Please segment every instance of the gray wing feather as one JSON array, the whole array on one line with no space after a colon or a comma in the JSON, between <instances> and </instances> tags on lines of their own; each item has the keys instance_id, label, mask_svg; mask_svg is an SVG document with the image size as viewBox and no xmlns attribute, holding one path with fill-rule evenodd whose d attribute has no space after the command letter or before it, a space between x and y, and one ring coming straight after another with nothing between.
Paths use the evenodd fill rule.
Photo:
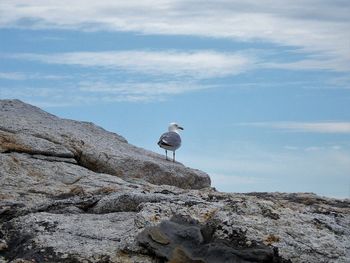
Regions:
<instances>
[{"instance_id":1,"label":"gray wing feather","mask_svg":"<svg viewBox=\"0 0 350 263\"><path fill-rule=\"evenodd\" d=\"M177 149L181 146L181 137L175 132L167 132L163 134L162 134L159 140L158 145L163 148L167 147L167 148L176 150Z\"/></svg>"}]
</instances>

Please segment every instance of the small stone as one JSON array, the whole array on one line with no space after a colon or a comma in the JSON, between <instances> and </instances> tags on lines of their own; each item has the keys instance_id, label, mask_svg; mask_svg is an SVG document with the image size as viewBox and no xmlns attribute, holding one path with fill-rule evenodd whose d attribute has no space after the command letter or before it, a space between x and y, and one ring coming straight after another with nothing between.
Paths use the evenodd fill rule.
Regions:
<instances>
[{"instance_id":1,"label":"small stone","mask_svg":"<svg viewBox=\"0 0 350 263\"><path fill-rule=\"evenodd\" d=\"M4 251L4 250L8 249L8 246L6 241L4 240L0 240L0 251Z\"/></svg>"},{"instance_id":2,"label":"small stone","mask_svg":"<svg viewBox=\"0 0 350 263\"><path fill-rule=\"evenodd\" d=\"M280 241L280 238L279 237L272 234L269 235L265 238L264 242L266 245L270 245L272 244Z\"/></svg>"},{"instance_id":3,"label":"small stone","mask_svg":"<svg viewBox=\"0 0 350 263\"><path fill-rule=\"evenodd\" d=\"M159 228L152 228L149 234L152 240L160 244L166 245L170 243L170 241L165 234L162 233Z\"/></svg>"},{"instance_id":4,"label":"small stone","mask_svg":"<svg viewBox=\"0 0 350 263\"><path fill-rule=\"evenodd\" d=\"M64 254L60 257L63 259L64 259L68 258L68 254Z\"/></svg>"},{"instance_id":5,"label":"small stone","mask_svg":"<svg viewBox=\"0 0 350 263\"><path fill-rule=\"evenodd\" d=\"M70 193L73 195L84 195L85 193L84 189L80 186L75 186L70 189Z\"/></svg>"}]
</instances>

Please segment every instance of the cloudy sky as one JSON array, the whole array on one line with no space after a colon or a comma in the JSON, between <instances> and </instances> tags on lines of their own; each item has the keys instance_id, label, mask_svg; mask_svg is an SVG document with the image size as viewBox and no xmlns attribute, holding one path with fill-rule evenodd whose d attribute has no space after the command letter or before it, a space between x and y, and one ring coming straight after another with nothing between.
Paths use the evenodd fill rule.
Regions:
<instances>
[{"instance_id":1,"label":"cloudy sky","mask_svg":"<svg viewBox=\"0 0 350 263\"><path fill-rule=\"evenodd\" d=\"M227 0L204 1L188 0L132 0L126 1L104 0L49 1L45 0L0 0L0 99L17 98L36 105L61 117L90 121L126 137L130 143L161 153L156 144L160 134L165 131L169 122L175 121L184 126L183 145L177 154L178 160L187 165L209 172L215 188L230 192L269 191L292 192L313 192L323 195L345 198L350 196L350 4L347 0L284 0L249 0L245 1Z\"/></svg>"}]
</instances>

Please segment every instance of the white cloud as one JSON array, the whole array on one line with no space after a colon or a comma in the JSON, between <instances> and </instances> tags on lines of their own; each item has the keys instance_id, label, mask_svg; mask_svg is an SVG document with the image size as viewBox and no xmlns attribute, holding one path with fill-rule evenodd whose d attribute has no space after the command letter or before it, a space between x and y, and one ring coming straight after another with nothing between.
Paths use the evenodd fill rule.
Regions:
<instances>
[{"instance_id":1,"label":"white cloud","mask_svg":"<svg viewBox=\"0 0 350 263\"><path fill-rule=\"evenodd\" d=\"M21 99L39 106L54 106L81 105L99 102L115 102L119 101L138 102L145 102L165 100L170 96L216 87L201 80L204 79L237 74L252 64L249 59L240 54L228 54L210 51L190 52L165 51L161 52L149 51L122 51L118 52L78 52L55 54L22 54L2 55L7 57L42 62L40 63L63 64L73 66L103 68L102 72L94 74L76 74L68 76L48 75L33 73L9 72L0 73L0 78L20 81L33 79L44 80L34 87L22 84L11 87L0 87L0 97ZM131 82L129 74L119 74L121 70L133 74ZM122 80L114 77L118 74L123 76Z\"/></svg>"},{"instance_id":2,"label":"white cloud","mask_svg":"<svg viewBox=\"0 0 350 263\"><path fill-rule=\"evenodd\" d=\"M22 80L26 79L25 75L21 73L15 72L0 72L0 79L13 80Z\"/></svg>"},{"instance_id":3,"label":"white cloud","mask_svg":"<svg viewBox=\"0 0 350 263\"><path fill-rule=\"evenodd\" d=\"M285 150L292 151L302 151L307 152L326 151L337 151L342 150L343 147L339 145L329 144L331 145L313 146L307 146L301 147L288 145L283 147Z\"/></svg>"},{"instance_id":4,"label":"white cloud","mask_svg":"<svg viewBox=\"0 0 350 263\"><path fill-rule=\"evenodd\" d=\"M189 82L155 82L149 83L141 82L143 83L137 82L113 83L103 82L93 82L85 81L79 83L79 90L85 92L97 94L103 94L120 95L118 96L126 95L141 96L145 98L149 96L149 97L173 95L210 88L212 87L208 85L199 85L195 83Z\"/></svg>"},{"instance_id":5,"label":"white cloud","mask_svg":"<svg viewBox=\"0 0 350 263\"><path fill-rule=\"evenodd\" d=\"M96 81L87 79L76 84L72 83L64 83L49 85L52 87L38 87L32 88L27 86L7 87L0 87L0 97L9 98L17 98L41 107L63 107L73 105L87 105L99 102L103 102L107 103L124 101L131 102L148 102L165 100L170 96L212 88L215 86L183 81L179 82L174 81L152 82L118 82Z\"/></svg>"},{"instance_id":6,"label":"white cloud","mask_svg":"<svg viewBox=\"0 0 350 263\"><path fill-rule=\"evenodd\" d=\"M315 146L308 146L310 147L306 147L305 150L306 152L310 152L319 151L323 150L323 147Z\"/></svg>"},{"instance_id":7,"label":"white cloud","mask_svg":"<svg viewBox=\"0 0 350 263\"><path fill-rule=\"evenodd\" d=\"M41 107L52 106L63 106L74 105L73 101L75 101L78 99L77 96L72 97L72 89L66 89L51 87L38 87L32 88L27 86L8 87L2 86L0 88L0 98L13 99L20 99L27 102Z\"/></svg>"},{"instance_id":8,"label":"white cloud","mask_svg":"<svg viewBox=\"0 0 350 263\"><path fill-rule=\"evenodd\" d=\"M77 65L87 67L101 67L154 75L169 75L175 77L206 78L219 77L230 75L234 75L242 72L253 66L254 60L251 56L238 53L223 53L211 51L196 51L190 52L168 51L117 51L113 52L77 52L53 54L21 54L9 55L14 58L30 60L54 64Z\"/></svg>"},{"instance_id":9,"label":"white cloud","mask_svg":"<svg viewBox=\"0 0 350 263\"><path fill-rule=\"evenodd\" d=\"M264 41L281 45L293 46L305 51L321 55L318 59L304 60L299 63L280 64L284 67L318 69L349 70L350 59L349 44L350 35L349 23L350 3L345 0L328 1L324 0L287 0L282 2L270 0L255 1L251 0L244 1L232 0L205 1L183 0L148 0L138 1L134 0L122 1L107 0L103 1L83 0L70 1L66 0L56 1L39 0L35 1L15 0L2 0L0 4L0 27L60 28L92 30L132 31L147 34L154 34L173 35L178 34L231 39L241 41Z\"/></svg>"},{"instance_id":10,"label":"white cloud","mask_svg":"<svg viewBox=\"0 0 350 263\"><path fill-rule=\"evenodd\" d=\"M327 56L311 59L305 59L293 62L270 62L262 63L261 66L268 68L284 69L291 70L324 70L344 72L350 71L350 65L348 60L343 57L334 58Z\"/></svg>"},{"instance_id":11,"label":"white cloud","mask_svg":"<svg viewBox=\"0 0 350 263\"><path fill-rule=\"evenodd\" d=\"M324 133L350 133L350 122L252 122L250 123L240 123L239 126L248 126L266 128L278 129L291 131L298 132Z\"/></svg>"},{"instance_id":12,"label":"white cloud","mask_svg":"<svg viewBox=\"0 0 350 263\"><path fill-rule=\"evenodd\" d=\"M296 146L285 145L287 146L284 146L284 149L291 151L296 151L300 148Z\"/></svg>"},{"instance_id":13,"label":"white cloud","mask_svg":"<svg viewBox=\"0 0 350 263\"><path fill-rule=\"evenodd\" d=\"M338 87L341 87L346 89L350 89L350 76L348 75L349 76L345 76L337 77L333 78L328 81L330 85Z\"/></svg>"},{"instance_id":14,"label":"white cloud","mask_svg":"<svg viewBox=\"0 0 350 263\"><path fill-rule=\"evenodd\" d=\"M331 149L336 150L341 150L342 148L342 146L338 145L335 145L331 146Z\"/></svg>"},{"instance_id":15,"label":"white cloud","mask_svg":"<svg viewBox=\"0 0 350 263\"><path fill-rule=\"evenodd\" d=\"M11 80L17 81L35 79L39 80L41 79L48 80L52 80L65 79L69 78L68 76L58 75L53 75L36 73L32 73L14 72L0 72L0 79Z\"/></svg>"}]
</instances>

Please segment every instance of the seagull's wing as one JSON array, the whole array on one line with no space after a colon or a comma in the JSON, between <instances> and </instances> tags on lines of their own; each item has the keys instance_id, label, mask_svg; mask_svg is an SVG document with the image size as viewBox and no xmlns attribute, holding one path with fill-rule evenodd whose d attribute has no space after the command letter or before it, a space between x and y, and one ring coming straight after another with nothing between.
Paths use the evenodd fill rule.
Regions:
<instances>
[{"instance_id":1,"label":"seagull's wing","mask_svg":"<svg viewBox=\"0 0 350 263\"><path fill-rule=\"evenodd\" d=\"M181 139L178 133L174 132L167 132L163 134L162 135L159 140L158 145L163 148L169 149L170 150L174 150L178 149L181 145Z\"/></svg>"}]
</instances>

